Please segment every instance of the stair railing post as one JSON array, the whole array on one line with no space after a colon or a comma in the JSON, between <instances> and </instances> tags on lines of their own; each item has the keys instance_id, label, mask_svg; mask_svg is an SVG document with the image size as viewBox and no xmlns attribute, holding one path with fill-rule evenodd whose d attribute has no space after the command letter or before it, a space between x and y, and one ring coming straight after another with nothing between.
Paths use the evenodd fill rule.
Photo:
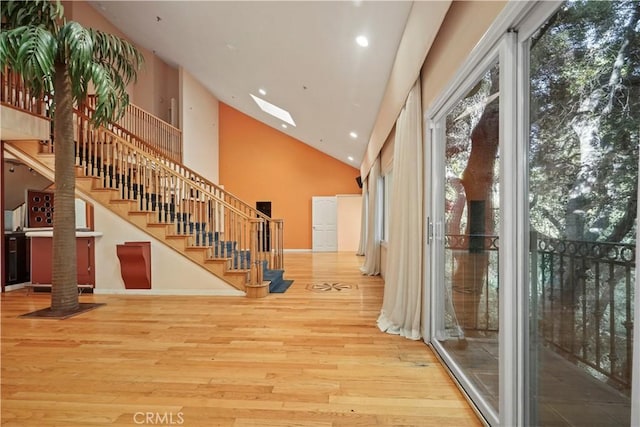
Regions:
<instances>
[{"instance_id":1,"label":"stair railing post","mask_svg":"<svg viewBox=\"0 0 640 427\"><path fill-rule=\"evenodd\" d=\"M250 266L250 280L246 287L246 296L252 298L258 298L265 297L269 292L268 284L263 284L263 264L259 255L260 246L259 242L261 225L265 221L261 218L249 218L250 230L250 255L251 259Z\"/></svg>"},{"instance_id":2,"label":"stair railing post","mask_svg":"<svg viewBox=\"0 0 640 427\"><path fill-rule=\"evenodd\" d=\"M258 238L259 240L259 230L262 219L258 218L252 218L249 220L250 224L250 252L252 260L250 270L250 285L255 286L261 283L260 279L261 273L261 267L257 256L259 245Z\"/></svg>"},{"instance_id":3,"label":"stair railing post","mask_svg":"<svg viewBox=\"0 0 640 427\"><path fill-rule=\"evenodd\" d=\"M274 231L272 241L272 245L273 247L272 252L274 269L284 270L283 253L283 219L275 219L271 221L274 225Z\"/></svg>"}]
</instances>

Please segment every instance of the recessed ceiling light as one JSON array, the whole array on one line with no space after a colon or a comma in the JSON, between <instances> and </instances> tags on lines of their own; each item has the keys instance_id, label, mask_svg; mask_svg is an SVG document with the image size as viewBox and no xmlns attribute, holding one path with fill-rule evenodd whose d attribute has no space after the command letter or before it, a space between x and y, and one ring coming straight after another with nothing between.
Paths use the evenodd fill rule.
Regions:
<instances>
[{"instance_id":1,"label":"recessed ceiling light","mask_svg":"<svg viewBox=\"0 0 640 427\"><path fill-rule=\"evenodd\" d=\"M297 126L294 121L289 112L256 96L252 94L250 94L254 100L263 111L293 126Z\"/></svg>"},{"instance_id":2,"label":"recessed ceiling light","mask_svg":"<svg viewBox=\"0 0 640 427\"><path fill-rule=\"evenodd\" d=\"M367 47L369 44L367 37L363 36L365 35L359 35L361 36L357 36L356 39L357 44L363 47Z\"/></svg>"},{"instance_id":3,"label":"recessed ceiling light","mask_svg":"<svg viewBox=\"0 0 640 427\"><path fill-rule=\"evenodd\" d=\"M356 139L358 136L356 132L352 131L351 133L350 131L350 136L351 138Z\"/></svg>"},{"instance_id":4,"label":"recessed ceiling light","mask_svg":"<svg viewBox=\"0 0 640 427\"><path fill-rule=\"evenodd\" d=\"M259 91L260 94L264 96L265 94L266 96L266 91L264 89L260 88Z\"/></svg>"},{"instance_id":5,"label":"recessed ceiling light","mask_svg":"<svg viewBox=\"0 0 640 427\"><path fill-rule=\"evenodd\" d=\"M348 160L352 162L354 161L354 158L351 156L350 157L349 155Z\"/></svg>"},{"instance_id":6,"label":"recessed ceiling light","mask_svg":"<svg viewBox=\"0 0 640 427\"><path fill-rule=\"evenodd\" d=\"M287 125L283 123L282 125L281 123L282 128L286 129L287 127Z\"/></svg>"}]
</instances>

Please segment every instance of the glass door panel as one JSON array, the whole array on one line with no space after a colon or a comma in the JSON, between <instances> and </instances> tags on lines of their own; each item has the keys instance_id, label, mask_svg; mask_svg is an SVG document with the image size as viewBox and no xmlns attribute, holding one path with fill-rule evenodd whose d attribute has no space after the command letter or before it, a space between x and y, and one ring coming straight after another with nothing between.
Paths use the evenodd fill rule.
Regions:
<instances>
[{"instance_id":1,"label":"glass door panel","mask_svg":"<svg viewBox=\"0 0 640 427\"><path fill-rule=\"evenodd\" d=\"M454 105L446 116L444 145L444 240L439 240L444 243L444 269L436 283L443 307L438 310L440 318L435 323L439 351L444 352L455 373L459 376L464 387L470 388L497 413L498 409L498 332L499 328L498 309L498 248L499 210L498 186L499 168L498 154L499 140L499 68L497 62L476 83L466 96Z\"/></svg>"},{"instance_id":2,"label":"glass door panel","mask_svg":"<svg viewBox=\"0 0 640 427\"><path fill-rule=\"evenodd\" d=\"M638 148L640 137L640 41L639 35L640 1L566 2L530 41L530 139L528 149L530 252L530 323L529 344L530 356L528 417L531 425L577 426L590 425L630 425L632 340L636 265L635 261L638 170Z\"/></svg>"}]
</instances>

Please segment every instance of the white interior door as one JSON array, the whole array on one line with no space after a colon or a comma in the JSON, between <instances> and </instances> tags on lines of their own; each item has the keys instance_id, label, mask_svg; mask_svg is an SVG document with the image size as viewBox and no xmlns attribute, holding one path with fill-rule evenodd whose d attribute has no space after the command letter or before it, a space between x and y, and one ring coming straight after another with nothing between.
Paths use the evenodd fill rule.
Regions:
<instances>
[{"instance_id":1,"label":"white interior door","mask_svg":"<svg viewBox=\"0 0 640 427\"><path fill-rule=\"evenodd\" d=\"M337 251L337 200L335 196L325 197L327 196L314 196L312 199L312 246L314 252L332 252Z\"/></svg>"}]
</instances>

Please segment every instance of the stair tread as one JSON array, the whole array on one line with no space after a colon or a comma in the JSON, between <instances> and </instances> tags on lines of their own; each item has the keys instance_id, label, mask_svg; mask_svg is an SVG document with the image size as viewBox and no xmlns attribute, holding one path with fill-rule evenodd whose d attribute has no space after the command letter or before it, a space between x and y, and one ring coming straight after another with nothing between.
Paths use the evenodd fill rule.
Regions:
<instances>
[{"instance_id":1,"label":"stair tread","mask_svg":"<svg viewBox=\"0 0 640 427\"><path fill-rule=\"evenodd\" d=\"M264 287L269 286L269 282L268 281L264 281L260 284L254 285L252 285L248 283L244 286L249 287Z\"/></svg>"},{"instance_id":2,"label":"stair tread","mask_svg":"<svg viewBox=\"0 0 640 427\"><path fill-rule=\"evenodd\" d=\"M248 269L237 269L233 270L228 270L227 269L226 274L236 274L238 275L243 274L247 274L251 271Z\"/></svg>"},{"instance_id":3,"label":"stair tread","mask_svg":"<svg viewBox=\"0 0 640 427\"><path fill-rule=\"evenodd\" d=\"M207 262L226 262L230 260L231 260L231 258L217 257L211 257L213 258L208 258L204 261Z\"/></svg>"}]
</instances>

